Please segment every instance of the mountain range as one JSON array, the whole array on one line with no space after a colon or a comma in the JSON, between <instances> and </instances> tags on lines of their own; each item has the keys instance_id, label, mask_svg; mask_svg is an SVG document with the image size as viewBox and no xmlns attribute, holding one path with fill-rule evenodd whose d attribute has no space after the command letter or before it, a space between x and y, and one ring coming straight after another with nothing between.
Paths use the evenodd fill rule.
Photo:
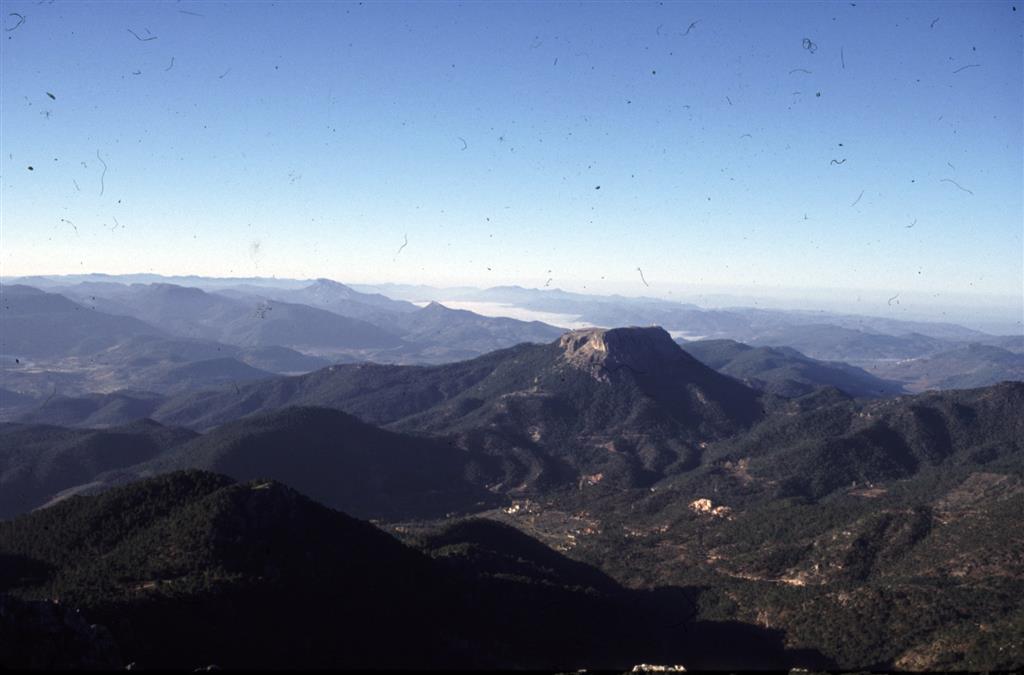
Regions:
<instances>
[{"instance_id":1,"label":"mountain range","mask_svg":"<svg viewBox=\"0 0 1024 675\"><path fill-rule=\"evenodd\" d=\"M240 589L251 588L274 607L283 598L307 598L287 559L252 557L256 552L315 551L307 541L281 540L267 548L261 533L297 496L264 508L251 504L248 494L284 489L269 481L286 479L322 501L391 524L391 530L459 575L531 584L531 591L509 589L490 609L458 609L456 616L517 616L516 621L536 621L553 588L601 588L677 588L623 600L632 611L687 601L694 635L742 636L744 655L789 666L1006 668L1024 659L1014 636L1021 618L1017 592L1024 569L1016 518L1024 498L1024 383L1008 383L994 387L874 400L854 399L827 387L804 397L764 399L751 389L748 397L765 405L727 431L710 422L691 427L700 451L692 463L669 463L654 479L636 480L612 463L593 475L587 448L537 444L536 453L572 468L577 481L528 481L527 488L491 482L518 449L492 441L460 448L444 431L403 434L381 430L330 408L290 408L244 417L201 435L156 425L103 431L8 425L1 438L18 438L3 494L26 494L17 477L54 476L20 512L47 500L53 505L0 526L0 555L12 556L17 581L6 588L28 601L57 596L84 608L135 658L174 665L179 657L157 646L156 626L174 625L172 633L197 649L194 663L244 663L245 653L211 625L218 646L184 626L187 605L225 616L215 624L259 633L259 626L236 622L242 607L253 622L267 621ZM578 332L558 345L565 373L574 370L598 387L634 389L642 370L660 367L673 383L677 345L652 329ZM688 631L666 637L672 661L697 667L730 663L715 640L693 642ZM485 441L504 395L495 387L482 405L493 412L478 419L456 415L454 425ZM600 652L593 645L566 660L524 660L531 648L518 643L502 651L501 663L579 665ZM680 389L707 397L721 381L743 386L700 365ZM281 652L296 663L349 663L327 645L316 642L310 657ZM591 418L589 423L624 437L639 416L624 410L618 421ZM258 479L238 488L211 474L181 474L190 465ZM182 482L187 486L173 508L145 491ZM169 540L187 557L162 561L147 548ZM646 660L651 651L626 649L618 660L604 653L597 664ZM289 590L276 595L250 576L263 569ZM214 491L229 490L210 502L192 491L195 479ZM288 518L293 536L320 536L294 525L313 516ZM653 387L646 394L663 403L676 393ZM83 545L109 552L98 558L74 553ZM53 499L43 496L78 480L87 481ZM288 632L275 636L284 651L296 640ZM164 441L139 450L139 434ZM965 553L981 543L987 548L983 560ZM461 663L466 654L437 656L444 663ZM560 561L552 548L592 567ZM992 635L970 631L977 623L994 626ZM913 616L919 628L911 633L900 627ZM584 611L607 628L611 617ZM892 611L897 597L904 597L908 610ZM462 520L474 512L491 525ZM116 456L115 436L130 454ZM311 584L333 583L314 572ZM566 376L569 391L585 385ZM296 630L321 631L301 621ZM209 516L195 512L219 504Z\"/></svg>"},{"instance_id":2,"label":"mountain range","mask_svg":"<svg viewBox=\"0 0 1024 675\"><path fill-rule=\"evenodd\" d=\"M505 473L500 484L529 489L534 483L565 484L578 480L580 472L634 485L655 479L671 466L689 466L698 459L700 442L738 432L761 416L759 393L702 365L679 348L664 331L656 328L575 331L548 345L522 345L468 361L433 367L386 366L365 364L338 365L306 375L247 384L238 388L172 397L151 414L163 423L202 430L259 412L299 405L335 408L398 431L447 435L459 447L483 447L502 454Z\"/></svg>"},{"instance_id":3,"label":"mountain range","mask_svg":"<svg viewBox=\"0 0 1024 675\"><path fill-rule=\"evenodd\" d=\"M1018 338L814 314L795 319L742 309L716 313L662 301L623 300L639 318L659 312L702 312L707 326L735 325L735 337L690 340L656 326L562 329L428 303L421 307L323 280L305 283L234 280L201 289L100 279L60 293L4 284L4 334L28 351L4 352L0 375L0 564L0 664L165 667L245 666L626 669L640 663L685 664L688 668L1013 669L1024 666L1023 560L1019 516L1024 503L1024 390L1015 361L1022 347ZM323 327L374 328L396 342L375 346L316 348L274 342L302 330L308 318L313 335ZM281 308L288 317L278 329L245 328L237 307ZM537 291L499 288L488 297L529 304ZM86 316L91 335L76 328L77 316Z\"/></svg>"},{"instance_id":4,"label":"mountain range","mask_svg":"<svg viewBox=\"0 0 1024 675\"><path fill-rule=\"evenodd\" d=\"M770 310L745 307L710 309L663 299L569 293L555 289L529 289L513 286L488 289L345 285L332 280L224 279L146 275L81 275L65 277L28 277L21 280L65 295L77 305L94 311L90 339L112 347L132 334L161 335L170 339L193 338L241 348L287 348L333 362L369 361L400 364L435 364L467 359L524 342L550 342L565 329L543 323L476 313L471 309L525 316L531 312L567 326L661 325L676 337L688 339L729 339L760 347L790 347L813 359L849 364L915 389L990 385L1017 373L1002 352L963 352L972 345L991 346L1017 353L1022 349L1020 335L996 336L953 324L820 312ZM21 346L33 341L32 353L5 348L13 355L50 361L91 355L98 347L73 337L81 327L58 331L65 344L38 351L51 337L38 341L20 316ZM104 386L95 380L84 383L66 373L84 370L78 361L55 376L52 367L44 378L22 373L12 390L24 393L84 393ZM899 372L898 362L930 360L943 354L936 376ZM269 372L299 372L300 368L284 368L241 358L241 362ZM147 326L111 319L105 315L137 318ZM104 389L140 388L123 380ZM419 305L383 294L422 300ZM52 364L40 362L38 371Z\"/></svg>"}]
</instances>

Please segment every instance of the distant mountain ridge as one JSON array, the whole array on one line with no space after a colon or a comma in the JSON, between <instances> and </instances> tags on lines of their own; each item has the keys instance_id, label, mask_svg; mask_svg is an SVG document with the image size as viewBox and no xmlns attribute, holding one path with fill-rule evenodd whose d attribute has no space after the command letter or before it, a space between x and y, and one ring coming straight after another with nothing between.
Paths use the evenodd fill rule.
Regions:
<instances>
[{"instance_id":1,"label":"distant mountain ridge","mask_svg":"<svg viewBox=\"0 0 1024 675\"><path fill-rule=\"evenodd\" d=\"M903 393L898 383L881 379L862 369L839 362L828 362L812 359L789 347L754 347L731 340L702 340L680 343L683 349L714 369L742 380L754 387L770 393L788 397L796 397L808 394L818 387L833 386L854 397L882 397Z\"/></svg>"},{"instance_id":2,"label":"distant mountain ridge","mask_svg":"<svg viewBox=\"0 0 1024 675\"><path fill-rule=\"evenodd\" d=\"M401 337L406 344L405 348L386 353L367 353L371 360L402 363L419 362L442 362L469 358L524 342L544 342L558 336L563 330L537 321L527 322L509 318L483 316L469 311L452 309L435 302L422 307L403 301L392 300L380 294L359 293L342 284L321 278L306 288L285 290L250 287L238 287L232 291L233 298L262 297L283 299L309 304L340 315L364 320Z\"/></svg>"},{"instance_id":3,"label":"distant mountain ridge","mask_svg":"<svg viewBox=\"0 0 1024 675\"><path fill-rule=\"evenodd\" d=\"M563 331L539 322L525 322L507 318L494 318L438 306L423 308L376 294L359 293L342 284L321 278L308 286L297 288L274 288L246 285L220 288L216 293L167 283L127 286L108 283L93 283L58 287L61 291L108 313L134 316L150 322L177 338L203 339L247 348L275 346L291 347L337 360L371 360L402 363L445 362L471 357L524 342L551 340Z\"/></svg>"},{"instance_id":4,"label":"distant mountain ridge","mask_svg":"<svg viewBox=\"0 0 1024 675\"><path fill-rule=\"evenodd\" d=\"M505 303L537 310L581 316L583 321L606 326L656 323L674 331L681 330L712 337L721 337L750 342L752 338L751 328L761 330L773 326L823 323L883 335L902 335L915 332L953 341L984 341L989 337L983 332L946 322L910 320L828 311L762 309L740 305L715 309L702 308L690 303L646 297L574 293L548 288L526 288L519 286L439 288L398 284L344 284L324 279L306 280L266 278L165 277L158 275L110 275L95 274L43 277L23 277L8 280L43 287L59 287L81 282L154 283L170 283L216 289L246 286L263 289L298 289L323 283L343 286L351 292L369 296L400 298L426 301L463 300ZM703 318L713 321L739 322L746 328L728 335ZM685 313L673 315L671 311L680 309ZM607 324L602 318L612 318ZM638 308L642 313L632 314Z\"/></svg>"},{"instance_id":5,"label":"distant mountain ridge","mask_svg":"<svg viewBox=\"0 0 1024 675\"><path fill-rule=\"evenodd\" d=\"M397 314L416 311L416 305L403 301L392 299L378 293L361 293L344 284L321 277L309 285L298 288L271 288L255 285L234 287L239 291L250 294L260 294L284 301L298 303L320 308L345 316L367 320L380 319L391 313Z\"/></svg>"},{"instance_id":6,"label":"distant mountain ridge","mask_svg":"<svg viewBox=\"0 0 1024 675\"><path fill-rule=\"evenodd\" d=\"M944 351L925 357L893 363L875 365L872 369L886 377L906 383L907 388L914 391L922 391L928 389L955 389L985 386L1006 380L1024 381L1024 352L1016 352L994 345L973 343L966 346ZM1007 340L1007 346L1014 347L1014 342Z\"/></svg>"},{"instance_id":7,"label":"distant mountain ridge","mask_svg":"<svg viewBox=\"0 0 1024 675\"><path fill-rule=\"evenodd\" d=\"M447 289L353 286L322 278L308 281L264 279L226 280L196 278L182 280L193 285L192 294L216 290L208 295L241 304L244 310L191 305L184 287L178 285L182 315L174 318L169 305L160 309L161 318L125 306L125 277L81 275L62 278L32 278L37 282L72 295L78 301L108 314L129 314L180 336L200 337L240 345L284 345L327 356L337 361L362 360L406 364L439 363L468 358L523 342L543 342L552 339L560 329L514 319L453 312L435 317L439 308L417 309L412 303L387 297L380 289L408 297L422 297L434 301L455 300L474 310L473 303L484 303L479 310L492 314L504 305L521 318L533 310L571 327L590 324L607 327L657 324L686 339L734 339L759 347L791 347L814 359L846 362L881 374L892 360L928 358L976 343L1018 350L1021 336L994 336L953 324L825 312L761 309L749 307L710 309L664 299L569 293L555 289L531 289L511 285L484 289ZM965 377L958 380L952 371L948 386L979 385L998 381L998 377ZM979 367L965 355L962 370L997 371L1005 360L999 359ZM174 285L159 276L151 276L150 295ZM335 317L368 322L341 327ZM919 388L929 382L942 383L943 378L917 379Z\"/></svg>"},{"instance_id":8,"label":"distant mountain ridge","mask_svg":"<svg viewBox=\"0 0 1024 675\"><path fill-rule=\"evenodd\" d=\"M368 323L304 305L282 302L265 303L255 302L249 303L204 291L199 288L162 284L135 285L108 290L103 297L92 294L106 311L116 311L153 323L172 335L191 338L200 338L243 346L277 346L326 349L395 347L402 344L396 336ZM78 293L73 287L64 292Z\"/></svg>"},{"instance_id":9,"label":"distant mountain ridge","mask_svg":"<svg viewBox=\"0 0 1024 675\"><path fill-rule=\"evenodd\" d=\"M328 365L330 360L307 355L285 347L240 347L211 341L156 335L135 335L99 351L55 359L43 357L10 357L0 364L0 375L9 394L0 395L0 415L13 419L42 404L65 399L108 395L120 391L144 391L165 395L235 384L270 377L278 373L303 373Z\"/></svg>"},{"instance_id":10,"label":"distant mountain ridge","mask_svg":"<svg viewBox=\"0 0 1024 675\"><path fill-rule=\"evenodd\" d=\"M4 327L0 334L0 355L49 357L92 353L111 346L124 339L142 335L160 335L161 330L136 318L113 315L88 309L58 294L48 293L25 285L2 285L0 289L0 323Z\"/></svg>"},{"instance_id":11,"label":"distant mountain ridge","mask_svg":"<svg viewBox=\"0 0 1024 675\"><path fill-rule=\"evenodd\" d=\"M500 286L488 288L437 288L396 284L353 285L365 291L372 290L412 300L452 300L506 304L525 309L577 316L582 321L602 326L656 323L671 331L683 331L708 337L730 338L749 342L760 331L788 326L826 324L872 334L898 336L915 332L946 340L981 340L987 337L984 332L947 322L907 320L827 311L765 309L741 304L721 305L715 308L702 307L688 302L648 297L630 297L619 295L572 293L555 288L526 288L519 286Z\"/></svg>"}]
</instances>

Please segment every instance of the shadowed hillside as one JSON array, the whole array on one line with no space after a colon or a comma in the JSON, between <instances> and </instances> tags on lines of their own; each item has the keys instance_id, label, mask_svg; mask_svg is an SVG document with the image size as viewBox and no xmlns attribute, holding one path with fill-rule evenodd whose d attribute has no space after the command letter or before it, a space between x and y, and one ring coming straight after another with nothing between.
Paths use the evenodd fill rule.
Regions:
<instances>
[{"instance_id":1,"label":"shadowed hillside","mask_svg":"<svg viewBox=\"0 0 1024 675\"><path fill-rule=\"evenodd\" d=\"M0 525L0 555L21 557L23 575L2 581L4 591L24 598L55 597L109 629L124 659L141 667L188 668L211 663L222 667L525 668L629 667L638 662L669 662L738 663L726 649L687 637L693 610L684 591L630 592L582 565L569 561L514 532L495 526L469 525L434 536L427 545L433 559L407 547L370 525L318 505L281 484L264 480L238 484L225 477L201 472L182 472L138 483L95 497L70 499L49 509ZM739 625L717 627L720 636L748 637L749 657L778 666L828 664L818 657L786 652L777 633ZM494 565L514 552L519 571L512 577ZM458 550L482 550L490 552L454 562ZM697 634L709 628L693 625Z\"/></svg>"}]
</instances>

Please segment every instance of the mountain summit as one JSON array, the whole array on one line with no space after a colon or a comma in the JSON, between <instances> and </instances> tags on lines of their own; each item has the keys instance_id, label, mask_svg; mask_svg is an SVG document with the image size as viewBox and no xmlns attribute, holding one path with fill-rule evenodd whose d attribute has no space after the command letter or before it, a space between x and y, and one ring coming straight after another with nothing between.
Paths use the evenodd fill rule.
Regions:
<instances>
[{"instance_id":1,"label":"mountain summit","mask_svg":"<svg viewBox=\"0 0 1024 675\"><path fill-rule=\"evenodd\" d=\"M650 484L670 471L684 471L698 465L704 443L730 436L749 427L764 415L760 394L734 379L717 373L683 351L662 328L657 326L573 331L545 344L523 344L467 361L426 368L361 364L338 365L295 378L278 378L224 390L179 397L162 406L153 416L164 423L206 429L256 413L292 406L313 406L339 409L370 423L408 434L429 434L453 441L458 448L479 453L476 473L493 491L528 490L541 485L576 485L582 476L598 476L605 485L633 486ZM429 306L421 312L459 313ZM502 469L492 472L496 456Z\"/></svg>"},{"instance_id":2,"label":"mountain summit","mask_svg":"<svg viewBox=\"0 0 1024 675\"><path fill-rule=\"evenodd\" d=\"M639 374L652 373L665 366L667 362L682 360L698 363L676 345L669 334L659 326L608 329L592 328L575 330L563 335L558 342L566 362L590 374L599 381L609 382L611 373L623 368L629 369Z\"/></svg>"}]
</instances>

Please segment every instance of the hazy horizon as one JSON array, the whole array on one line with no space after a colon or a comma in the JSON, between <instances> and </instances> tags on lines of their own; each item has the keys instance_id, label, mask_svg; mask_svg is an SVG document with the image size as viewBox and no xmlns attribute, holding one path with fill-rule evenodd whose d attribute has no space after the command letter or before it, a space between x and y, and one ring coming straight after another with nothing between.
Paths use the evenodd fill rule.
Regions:
<instances>
[{"instance_id":1,"label":"hazy horizon","mask_svg":"<svg viewBox=\"0 0 1024 675\"><path fill-rule=\"evenodd\" d=\"M564 287L515 283L484 285L462 284L434 285L396 280L380 283L336 276L302 278L262 276L229 277L165 274L146 272L119 274L94 272L64 275L54 274L25 275L52 279L58 284L63 277L70 282L88 277L155 277L184 283L190 278L227 284L293 282L296 286L324 279L351 286L358 290L375 289L390 297L415 301L434 300L455 308L473 308L458 305L467 301L446 297L444 292L471 288L476 290L512 286L541 291L556 291L596 296L616 295L628 298L648 298L691 304L710 309L722 309L743 307L791 311L845 313L899 320L957 324L995 334L1024 334L1024 305L1013 306L1013 298L990 296L946 295L942 304L929 294L901 294L894 302L885 292L862 289L773 289L775 294L737 287L694 289L678 285L644 288L646 292L603 281L568 285ZM505 311L482 305L472 310L480 314L552 322L545 319L544 312L516 310L510 305ZM438 291L437 295L394 291L417 286ZM22 276L1 275L2 283L21 280ZM577 327L570 320L565 327Z\"/></svg>"},{"instance_id":2,"label":"hazy horizon","mask_svg":"<svg viewBox=\"0 0 1024 675\"><path fill-rule=\"evenodd\" d=\"M1004 2L927 5L895 3L404 4L342 3L56 3L9 2L1 51L3 275L100 270L236 276L338 277L352 283L559 287L574 291L689 298L735 292L752 299L806 295L816 302L874 312L982 311L997 299L1012 315L1024 301L1021 176L1022 79L1020 15Z\"/></svg>"}]
</instances>

